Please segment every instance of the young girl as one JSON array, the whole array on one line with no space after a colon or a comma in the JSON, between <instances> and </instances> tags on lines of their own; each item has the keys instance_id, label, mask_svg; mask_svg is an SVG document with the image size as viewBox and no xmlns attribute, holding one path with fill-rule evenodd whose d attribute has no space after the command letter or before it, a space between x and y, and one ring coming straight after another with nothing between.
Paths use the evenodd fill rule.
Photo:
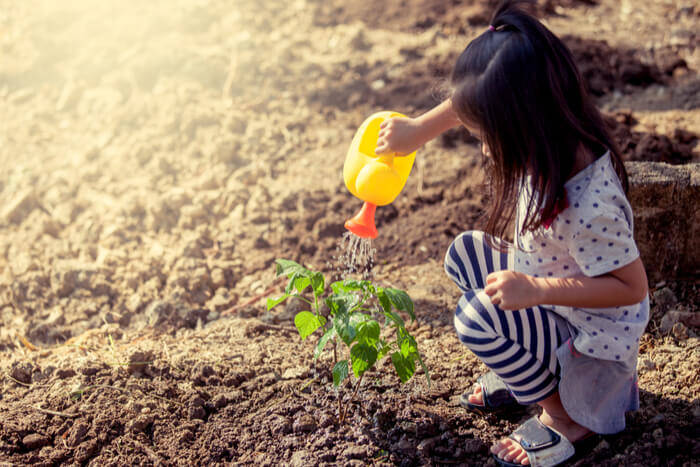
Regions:
<instances>
[{"instance_id":1,"label":"young girl","mask_svg":"<svg viewBox=\"0 0 700 467\"><path fill-rule=\"evenodd\" d=\"M626 196L627 176L618 150L594 104L587 94L568 48L543 25L509 1L500 5L487 31L472 41L458 59L451 75L452 95L447 101L416 119L392 119L383 123L376 152L408 153L451 127L463 125L482 142L482 151L488 162L493 199L485 230L464 232L454 240L445 257L445 271L461 290L454 321L458 336L492 371L481 377L473 393L463 395L463 406L483 413L517 408L517 404L540 404L543 414L531 419L492 447L492 452L501 465L556 465L580 453L593 433L608 434L624 430L626 411L638 409L636 370L638 343L649 317L646 275L633 238L633 215ZM516 226L512 244L505 241L503 235L510 224Z\"/></svg>"}]
</instances>

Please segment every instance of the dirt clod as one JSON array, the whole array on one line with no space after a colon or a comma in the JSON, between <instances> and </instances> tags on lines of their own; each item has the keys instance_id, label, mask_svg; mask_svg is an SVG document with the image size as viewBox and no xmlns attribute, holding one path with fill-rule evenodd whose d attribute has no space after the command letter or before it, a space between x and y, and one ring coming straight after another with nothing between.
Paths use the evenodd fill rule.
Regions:
<instances>
[{"instance_id":1,"label":"dirt clod","mask_svg":"<svg viewBox=\"0 0 700 467\"><path fill-rule=\"evenodd\" d=\"M312 416L308 414L304 413L296 418L293 424L293 431L296 433L312 432L316 430L317 426L316 420Z\"/></svg>"},{"instance_id":2,"label":"dirt clod","mask_svg":"<svg viewBox=\"0 0 700 467\"><path fill-rule=\"evenodd\" d=\"M10 372L10 376L21 383L28 384L32 383L32 372L34 371L34 367L30 363L26 362L15 362L12 366Z\"/></svg>"},{"instance_id":3,"label":"dirt clod","mask_svg":"<svg viewBox=\"0 0 700 467\"><path fill-rule=\"evenodd\" d=\"M141 432L145 431L148 427L152 425L154 421L153 415L141 415L129 422L127 427L130 431L135 432Z\"/></svg>"},{"instance_id":4,"label":"dirt clod","mask_svg":"<svg viewBox=\"0 0 700 467\"><path fill-rule=\"evenodd\" d=\"M85 421L80 420L73 425L70 429L66 438L67 444L72 447L77 446L84 440L86 435L88 432L90 425Z\"/></svg>"},{"instance_id":5,"label":"dirt clod","mask_svg":"<svg viewBox=\"0 0 700 467\"><path fill-rule=\"evenodd\" d=\"M51 437L37 433L33 433L25 436L22 440L22 444L29 450L34 450L42 447L47 445L51 443Z\"/></svg>"}]
</instances>

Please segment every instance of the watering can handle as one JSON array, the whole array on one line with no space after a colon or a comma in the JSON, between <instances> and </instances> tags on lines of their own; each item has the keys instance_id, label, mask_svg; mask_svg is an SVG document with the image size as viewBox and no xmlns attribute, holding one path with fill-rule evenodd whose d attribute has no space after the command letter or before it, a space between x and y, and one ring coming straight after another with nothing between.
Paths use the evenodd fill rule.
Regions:
<instances>
[{"instance_id":1,"label":"watering can handle","mask_svg":"<svg viewBox=\"0 0 700 467\"><path fill-rule=\"evenodd\" d=\"M395 151L391 153L389 153L378 155L376 160L384 163L391 167L393 167L394 158L396 155Z\"/></svg>"}]
</instances>

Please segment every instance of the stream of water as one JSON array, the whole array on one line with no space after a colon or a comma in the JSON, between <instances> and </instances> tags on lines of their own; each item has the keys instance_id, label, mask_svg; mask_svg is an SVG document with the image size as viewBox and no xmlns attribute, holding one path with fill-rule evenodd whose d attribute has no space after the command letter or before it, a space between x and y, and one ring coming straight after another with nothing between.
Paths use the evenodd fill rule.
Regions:
<instances>
[{"instance_id":1,"label":"stream of water","mask_svg":"<svg viewBox=\"0 0 700 467\"><path fill-rule=\"evenodd\" d=\"M373 269L375 262L376 248L373 248L371 239L358 237L350 232L345 232L339 241L336 250L336 255L333 257L335 264L330 265L336 279L347 279L351 277L369 280L374 278Z\"/></svg>"}]
</instances>

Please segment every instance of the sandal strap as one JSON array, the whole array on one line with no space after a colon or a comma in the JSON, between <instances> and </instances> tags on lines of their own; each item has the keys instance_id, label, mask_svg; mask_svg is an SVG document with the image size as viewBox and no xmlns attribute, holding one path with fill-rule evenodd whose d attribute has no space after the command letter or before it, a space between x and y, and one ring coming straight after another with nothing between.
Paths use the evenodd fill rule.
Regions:
<instances>
[{"instance_id":1,"label":"sandal strap","mask_svg":"<svg viewBox=\"0 0 700 467\"><path fill-rule=\"evenodd\" d=\"M485 406L494 408L509 404L513 404L516 400L506 385L493 371L489 371L489 372L479 377L477 381L481 386L482 390L482 395Z\"/></svg>"},{"instance_id":2,"label":"sandal strap","mask_svg":"<svg viewBox=\"0 0 700 467\"><path fill-rule=\"evenodd\" d=\"M538 416L534 416L524 423L511 434L510 438L518 442L526 452L531 466L552 466L557 465L575 455L575 448L562 434L551 428L541 423Z\"/></svg>"}]
</instances>

